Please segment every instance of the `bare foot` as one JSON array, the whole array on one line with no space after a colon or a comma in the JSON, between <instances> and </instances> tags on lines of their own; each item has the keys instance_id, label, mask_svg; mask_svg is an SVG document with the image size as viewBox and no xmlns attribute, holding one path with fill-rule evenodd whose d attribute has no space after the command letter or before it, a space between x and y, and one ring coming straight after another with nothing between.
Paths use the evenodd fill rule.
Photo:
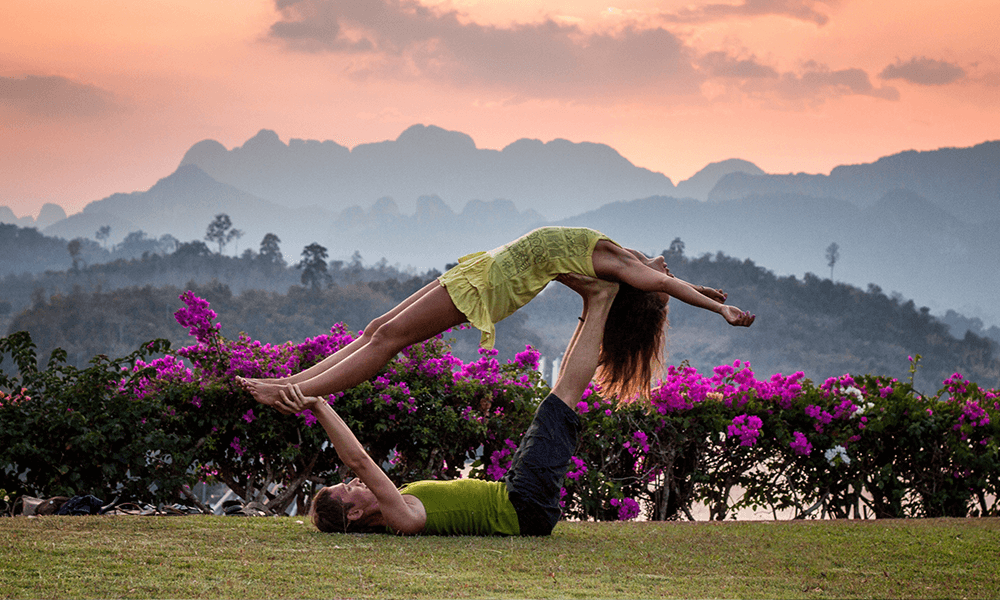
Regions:
<instances>
[{"instance_id":1,"label":"bare foot","mask_svg":"<svg viewBox=\"0 0 1000 600\"><path fill-rule=\"evenodd\" d=\"M262 404L276 408L282 399L279 391L281 387L280 385L259 380L243 380L247 385L246 389L249 391L256 401Z\"/></svg>"},{"instance_id":2,"label":"bare foot","mask_svg":"<svg viewBox=\"0 0 1000 600\"><path fill-rule=\"evenodd\" d=\"M282 385L288 383L281 378L249 378L238 376L235 378L237 386L249 392L252 385L262 384L269 385Z\"/></svg>"}]
</instances>

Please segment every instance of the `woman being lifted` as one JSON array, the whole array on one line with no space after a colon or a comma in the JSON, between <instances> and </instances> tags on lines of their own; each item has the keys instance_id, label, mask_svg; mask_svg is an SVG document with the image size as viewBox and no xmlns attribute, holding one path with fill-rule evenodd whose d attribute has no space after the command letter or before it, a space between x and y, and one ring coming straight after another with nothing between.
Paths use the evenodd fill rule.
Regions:
<instances>
[{"instance_id":1,"label":"woman being lifted","mask_svg":"<svg viewBox=\"0 0 1000 600\"><path fill-rule=\"evenodd\" d=\"M719 314L732 326L750 326L756 317L724 302L727 296L720 290L693 285L671 275L662 256L650 259L638 251L625 248L599 232L588 228L542 227L490 252L479 252L461 258L456 266L368 325L360 337L317 364L290 377L275 379L238 379L257 401L273 407L281 401L280 389L287 384L297 384L303 396L323 396L349 389L375 376L399 351L468 321L482 332L481 345L485 349L494 346L495 324L529 302L551 281L562 275L581 275L621 284L608 316L601 353L598 380L606 396L630 397L647 394L654 372L661 364L668 298L672 298Z\"/></svg>"}]
</instances>

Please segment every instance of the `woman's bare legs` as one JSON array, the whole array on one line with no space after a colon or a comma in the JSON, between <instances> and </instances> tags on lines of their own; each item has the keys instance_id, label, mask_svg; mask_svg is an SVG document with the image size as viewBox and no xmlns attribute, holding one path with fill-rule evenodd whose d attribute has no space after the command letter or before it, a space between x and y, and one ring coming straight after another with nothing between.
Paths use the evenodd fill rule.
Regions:
<instances>
[{"instance_id":1,"label":"woman's bare legs","mask_svg":"<svg viewBox=\"0 0 1000 600\"><path fill-rule=\"evenodd\" d=\"M395 310L386 315L387 319L377 324L366 343L360 344L349 354L343 354L341 359L327 368L314 370L312 376L298 383L303 394L307 396L323 396L348 389L371 378L400 351L407 346L423 341L467 321L467 317L455 307L446 289L435 281ZM257 401L267 405L273 405L281 400L279 393L282 385L270 382L246 380L245 385Z\"/></svg>"},{"instance_id":2,"label":"woman's bare legs","mask_svg":"<svg viewBox=\"0 0 1000 600\"><path fill-rule=\"evenodd\" d=\"M401 303L388 312L373 320L364 330L362 335L350 343L311 367L287 377L277 378L237 378L239 384L249 390L249 382L257 382L268 384L291 384L304 382L322 373L338 364L367 344L376 330L415 302L421 297L436 287L441 287L437 281L433 281L412 294Z\"/></svg>"}]
</instances>

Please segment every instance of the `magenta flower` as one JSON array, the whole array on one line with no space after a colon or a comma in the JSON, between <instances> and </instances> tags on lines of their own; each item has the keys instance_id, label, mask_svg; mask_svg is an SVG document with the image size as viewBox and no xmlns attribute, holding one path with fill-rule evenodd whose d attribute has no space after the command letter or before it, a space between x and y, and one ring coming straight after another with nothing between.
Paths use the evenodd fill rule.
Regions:
<instances>
[{"instance_id":1,"label":"magenta flower","mask_svg":"<svg viewBox=\"0 0 1000 600\"><path fill-rule=\"evenodd\" d=\"M311 427L319 420L310 409L306 409L297 415L303 417L306 426Z\"/></svg>"},{"instance_id":2,"label":"magenta flower","mask_svg":"<svg viewBox=\"0 0 1000 600\"><path fill-rule=\"evenodd\" d=\"M949 391L952 395L961 395L968 392L968 382L963 380L963 376L957 372L943 382L943 385L947 387Z\"/></svg>"},{"instance_id":3,"label":"magenta flower","mask_svg":"<svg viewBox=\"0 0 1000 600\"><path fill-rule=\"evenodd\" d=\"M539 361L540 357L540 353L529 345L527 345L524 351L516 354L513 363L522 370L538 370Z\"/></svg>"},{"instance_id":4,"label":"magenta flower","mask_svg":"<svg viewBox=\"0 0 1000 600\"><path fill-rule=\"evenodd\" d=\"M798 454L805 456L808 456L812 451L812 446L804 434L797 431L793 432L794 440L790 443L790 447Z\"/></svg>"},{"instance_id":5,"label":"magenta flower","mask_svg":"<svg viewBox=\"0 0 1000 600\"><path fill-rule=\"evenodd\" d=\"M489 464L486 470L488 478L495 481L502 479L510 468L512 460L512 453L517 450L517 446L510 438L504 440L505 447L492 453Z\"/></svg>"},{"instance_id":6,"label":"magenta flower","mask_svg":"<svg viewBox=\"0 0 1000 600\"><path fill-rule=\"evenodd\" d=\"M180 325L188 328L190 335L195 336L199 343L209 344L222 326L211 322L218 315L213 311L209 309L209 302L194 295L190 289L179 297L188 307L175 312L175 318Z\"/></svg>"},{"instance_id":7,"label":"magenta flower","mask_svg":"<svg viewBox=\"0 0 1000 600\"><path fill-rule=\"evenodd\" d=\"M805 409L806 414L818 421L817 428L818 431L822 431L821 425L829 424L835 418L830 413L815 405L808 405Z\"/></svg>"},{"instance_id":8,"label":"magenta flower","mask_svg":"<svg viewBox=\"0 0 1000 600\"><path fill-rule=\"evenodd\" d=\"M756 442L760 434L760 430L762 426L762 421L758 416L742 414L736 417L732 420L732 424L728 426L727 431L729 437L740 437L740 446L745 446L752 447Z\"/></svg>"},{"instance_id":9,"label":"magenta flower","mask_svg":"<svg viewBox=\"0 0 1000 600\"><path fill-rule=\"evenodd\" d=\"M566 477L573 480L577 480L588 471L585 461L575 456L571 456L571 461L575 467L575 469L567 473Z\"/></svg>"},{"instance_id":10,"label":"magenta flower","mask_svg":"<svg viewBox=\"0 0 1000 600\"><path fill-rule=\"evenodd\" d=\"M621 500L613 498L609 501L612 506L618 507L618 518L620 521L631 520L639 515L640 509L638 502L631 498L625 498Z\"/></svg>"},{"instance_id":11,"label":"magenta flower","mask_svg":"<svg viewBox=\"0 0 1000 600\"><path fill-rule=\"evenodd\" d=\"M634 444L630 441L626 441L623 445L629 452L634 457L641 452L649 452L648 438L647 434L641 431L636 431L633 435Z\"/></svg>"},{"instance_id":12,"label":"magenta flower","mask_svg":"<svg viewBox=\"0 0 1000 600\"><path fill-rule=\"evenodd\" d=\"M965 403L962 413L959 418L960 423L968 422L974 426L984 427L989 424L990 420L988 415L984 409L980 407L978 401L969 399Z\"/></svg>"}]
</instances>

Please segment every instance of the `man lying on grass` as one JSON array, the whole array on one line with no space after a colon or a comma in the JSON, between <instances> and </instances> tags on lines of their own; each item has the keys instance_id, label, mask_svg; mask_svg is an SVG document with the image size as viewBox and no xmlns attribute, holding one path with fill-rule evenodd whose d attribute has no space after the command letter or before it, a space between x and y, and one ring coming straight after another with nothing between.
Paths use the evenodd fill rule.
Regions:
<instances>
[{"instance_id":1,"label":"man lying on grass","mask_svg":"<svg viewBox=\"0 0 1000 600\"><path fill-rule=\"evenodd\" d=\"M286 415L310 409L325 429L341 461L357 475L357 479L321 489L314 497L310 511L314 524L324 532L386 531L406 534L471 535L549 535L560 517L559 495L563 479L577 445L580 421L575 409L596 371L607 316L619 284L572 274L558 279L583 297L583 313L563 358L561 371L551 394L541 403L512 460L510 469L504 480L498 482L469 479L445 481L418 481L397 489L382 469L376 464L344 422L323 398L304 396L296 384L281 388L281 400L275 407Z\"/></svg>"}]
</instances>

